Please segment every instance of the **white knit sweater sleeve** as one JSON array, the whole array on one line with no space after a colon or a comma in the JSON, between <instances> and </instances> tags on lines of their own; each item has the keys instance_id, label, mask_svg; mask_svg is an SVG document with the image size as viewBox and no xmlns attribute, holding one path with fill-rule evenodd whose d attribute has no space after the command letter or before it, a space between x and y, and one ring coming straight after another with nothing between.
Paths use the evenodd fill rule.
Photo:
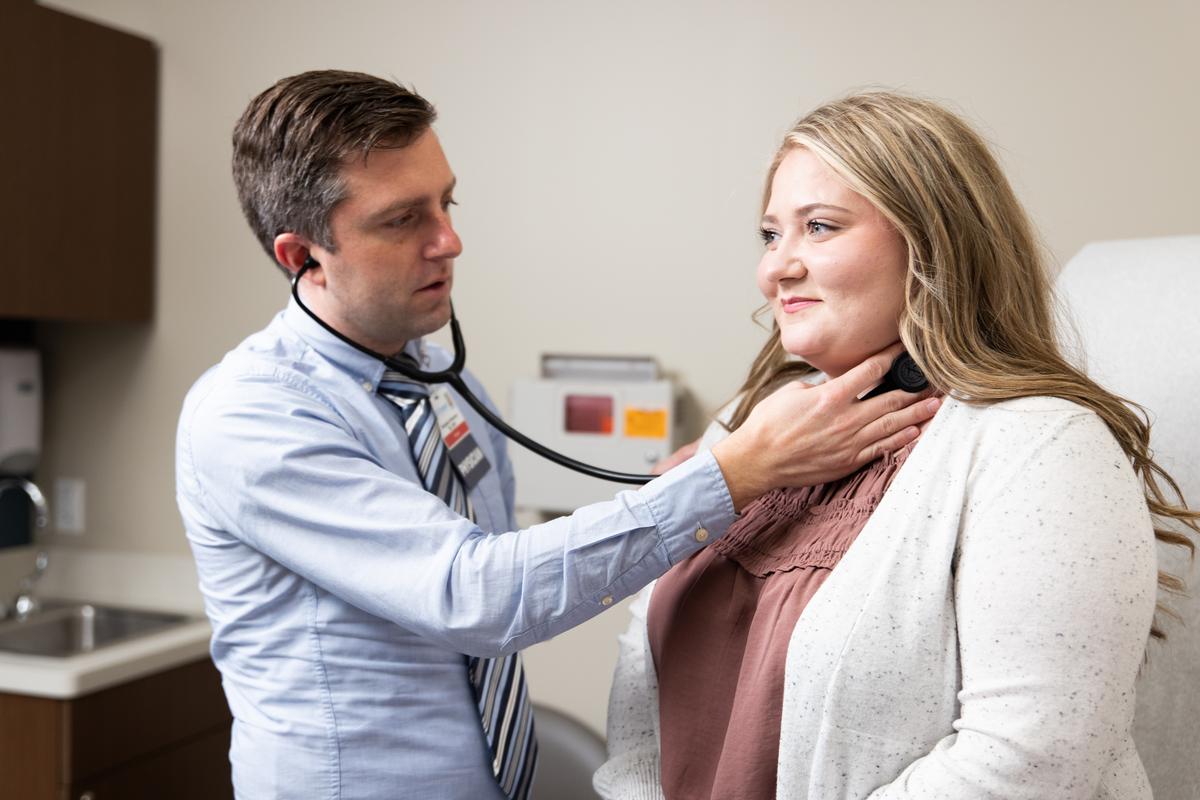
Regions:
<instances>
[{"instance_id":1,"label":"white knit sweater sleeve","mask_svg":"<svg viewBox=\"0 0 1200 800\"><path fill-rule=\"evenodd\" d=\"M1127 458L1099 418L1088 411L1067 416L1035 441L1012 440L1009 456L1021 455L977 479L961 523L960 546L954 585L961 666L960 714L952 733L892 781L869 794L870 800L937 800L945 798L1024 800L1085 800L1108 795L1101 787L1103 771L1126 741L1131 720L1135 678L1141 664L1154 602L1156 560L1151 522L1140 486Z\"/></svg>"},{"instance_id":2,"label":"white knit sweater sleeve","mask_svg":"<svg viewBox=\"0 0 1200 800\"><path fill-rule=\"evenodd\" d=\"M607 731L609 758L594 775L593 787L606 800L659 800L663 797L659 774L658 711L658 688L649 646L646 620L653 583L640 592L630 608L632 618L629 627L618 639L619 652L609 701Z\"/></svg>"}]
</instances>

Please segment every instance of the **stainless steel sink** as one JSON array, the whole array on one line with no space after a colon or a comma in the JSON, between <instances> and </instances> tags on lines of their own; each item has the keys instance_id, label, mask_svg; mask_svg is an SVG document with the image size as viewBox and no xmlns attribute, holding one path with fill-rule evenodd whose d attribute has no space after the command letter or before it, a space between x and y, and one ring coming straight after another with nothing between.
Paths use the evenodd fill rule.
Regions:
<instances>
[{"instance_id":1,"label":"stainless steel sink","mask_svg":"<svg viewBox=\"0 0 1200 800\"><path fill-rule=\"evenodd\" d=\"M18 653L42 656L66 657L88 652L113 644L154 633L192 621L191 617L181 614L125 609L86 604L50 606L23 619L0 622L0 652Z\"/></svg>"}]
</instances>

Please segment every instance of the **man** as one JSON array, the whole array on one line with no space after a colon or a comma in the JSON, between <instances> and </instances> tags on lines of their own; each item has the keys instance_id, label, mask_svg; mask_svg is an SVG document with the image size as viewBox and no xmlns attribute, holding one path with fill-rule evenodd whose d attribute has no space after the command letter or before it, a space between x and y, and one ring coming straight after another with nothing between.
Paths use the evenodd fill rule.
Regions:
<instances>
[{"instance_id":1,"label":"man","mask_svg":"<svg viewBox=\"0 0 1200 800\"><path fill-rule=\"evenodd\" d=\"M641 489L526 531L513 531L513 478L503 438L451 391L412 384L325 330L292 302L265 330L248 338L199 380L184 403L177 443L178 498L214 631L212 648L235 719L231 757L239 798L492 798L526 796L537 749L518 659L502 658L578 624L635 591L724 531L746 501L774 487L826 481L912 439L932 409L900 393L857 404L852 398L878 381L895 352L879 355L843 379L816 389L785 388L759 407L749 421L711 452L697 455ZM334 329L373 350L441 369L450 359L420 338L447 323L454 258L463 248L450 220L455 179L433 130L434 110L424 99L390 82L357 73L326 71L287 77L252 101L235 127L233 169L245 215L265 250L291 276L308 264L299 286L306 305ZM447 448L438 431L469 427L470 459Z\"/></svg>"}]
</instances>

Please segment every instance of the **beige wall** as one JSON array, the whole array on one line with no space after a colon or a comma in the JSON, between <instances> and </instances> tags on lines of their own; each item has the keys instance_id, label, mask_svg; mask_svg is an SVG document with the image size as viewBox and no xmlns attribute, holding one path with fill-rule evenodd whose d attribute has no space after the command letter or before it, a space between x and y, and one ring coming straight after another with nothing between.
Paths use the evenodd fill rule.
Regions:
<instances>
[{"instance_id":1,"label":"beige wall","mask_svg":"<svg viewBox=\"0 0 1200 800\"><path fill-rule=\"evenodd\" d=\"M88 529L82 538L56 537L58 545L185 555L186 546L174 505L172 452L175 419L182 396L198 374L285 303L286 287L258 250L240 216L228 174L230 126L248 99L281 75L322 66L359 69L408 81L440 107L439 133L460 179L458 225L466 244L454 297L471 347L469 362L503 405L512 379L535 373L540 350L653 354L712 409L732 392L762 336L746 319L758 302L754 288L756 204L764 167L780 134L805 108L856 87L882 84L929 94L958 106L995 142L1016 186L1060 261L1091 240L1197 232L1200 122L1194 78L1200 74L1200 5L1190 1L964 2L960 0L801 2L437 2L282 0L54 0L45 3L145 34L162 45L160 228L156 323L151 326L57 326L44 334L48 375L46 484L58 476L83 477L88 485ZM534 696L575 711L600 727L619 614L614 612L532 654Z\"/></svg>"}]
</instances>

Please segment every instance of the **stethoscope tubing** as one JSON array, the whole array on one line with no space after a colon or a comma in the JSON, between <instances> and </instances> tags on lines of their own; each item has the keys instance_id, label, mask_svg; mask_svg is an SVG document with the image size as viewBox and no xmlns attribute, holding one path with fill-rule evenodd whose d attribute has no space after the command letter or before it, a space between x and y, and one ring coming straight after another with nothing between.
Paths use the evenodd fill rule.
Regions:
<instances>
[{"instance_id":1,"label":"stethoscope tubing","mask_svg":"<svg viewBox=\"0 0 1200 800\"><path fill-rule=\"evenodd\" d=\"M301 276L316 263L308 260L292 279L292 296L299 307L323 328L338 339L365 354L380 361L389 369L396 371L408 378L425 384L444 383L449 385L476 411L490 424L506 436L536 454L564 467L589 476L613 482L636 485L642 485L654 479L655 475L620 472L584 463L543 445L510 426L483 403L468 387L461 374L465 364L466 352L464 339L451 302L451 333L454 353L450 367L439 371L426 371L394 358L372 350L349 338L328 324L306 306L300 297L298 288Z\"/></svg>"}]
</instances>

